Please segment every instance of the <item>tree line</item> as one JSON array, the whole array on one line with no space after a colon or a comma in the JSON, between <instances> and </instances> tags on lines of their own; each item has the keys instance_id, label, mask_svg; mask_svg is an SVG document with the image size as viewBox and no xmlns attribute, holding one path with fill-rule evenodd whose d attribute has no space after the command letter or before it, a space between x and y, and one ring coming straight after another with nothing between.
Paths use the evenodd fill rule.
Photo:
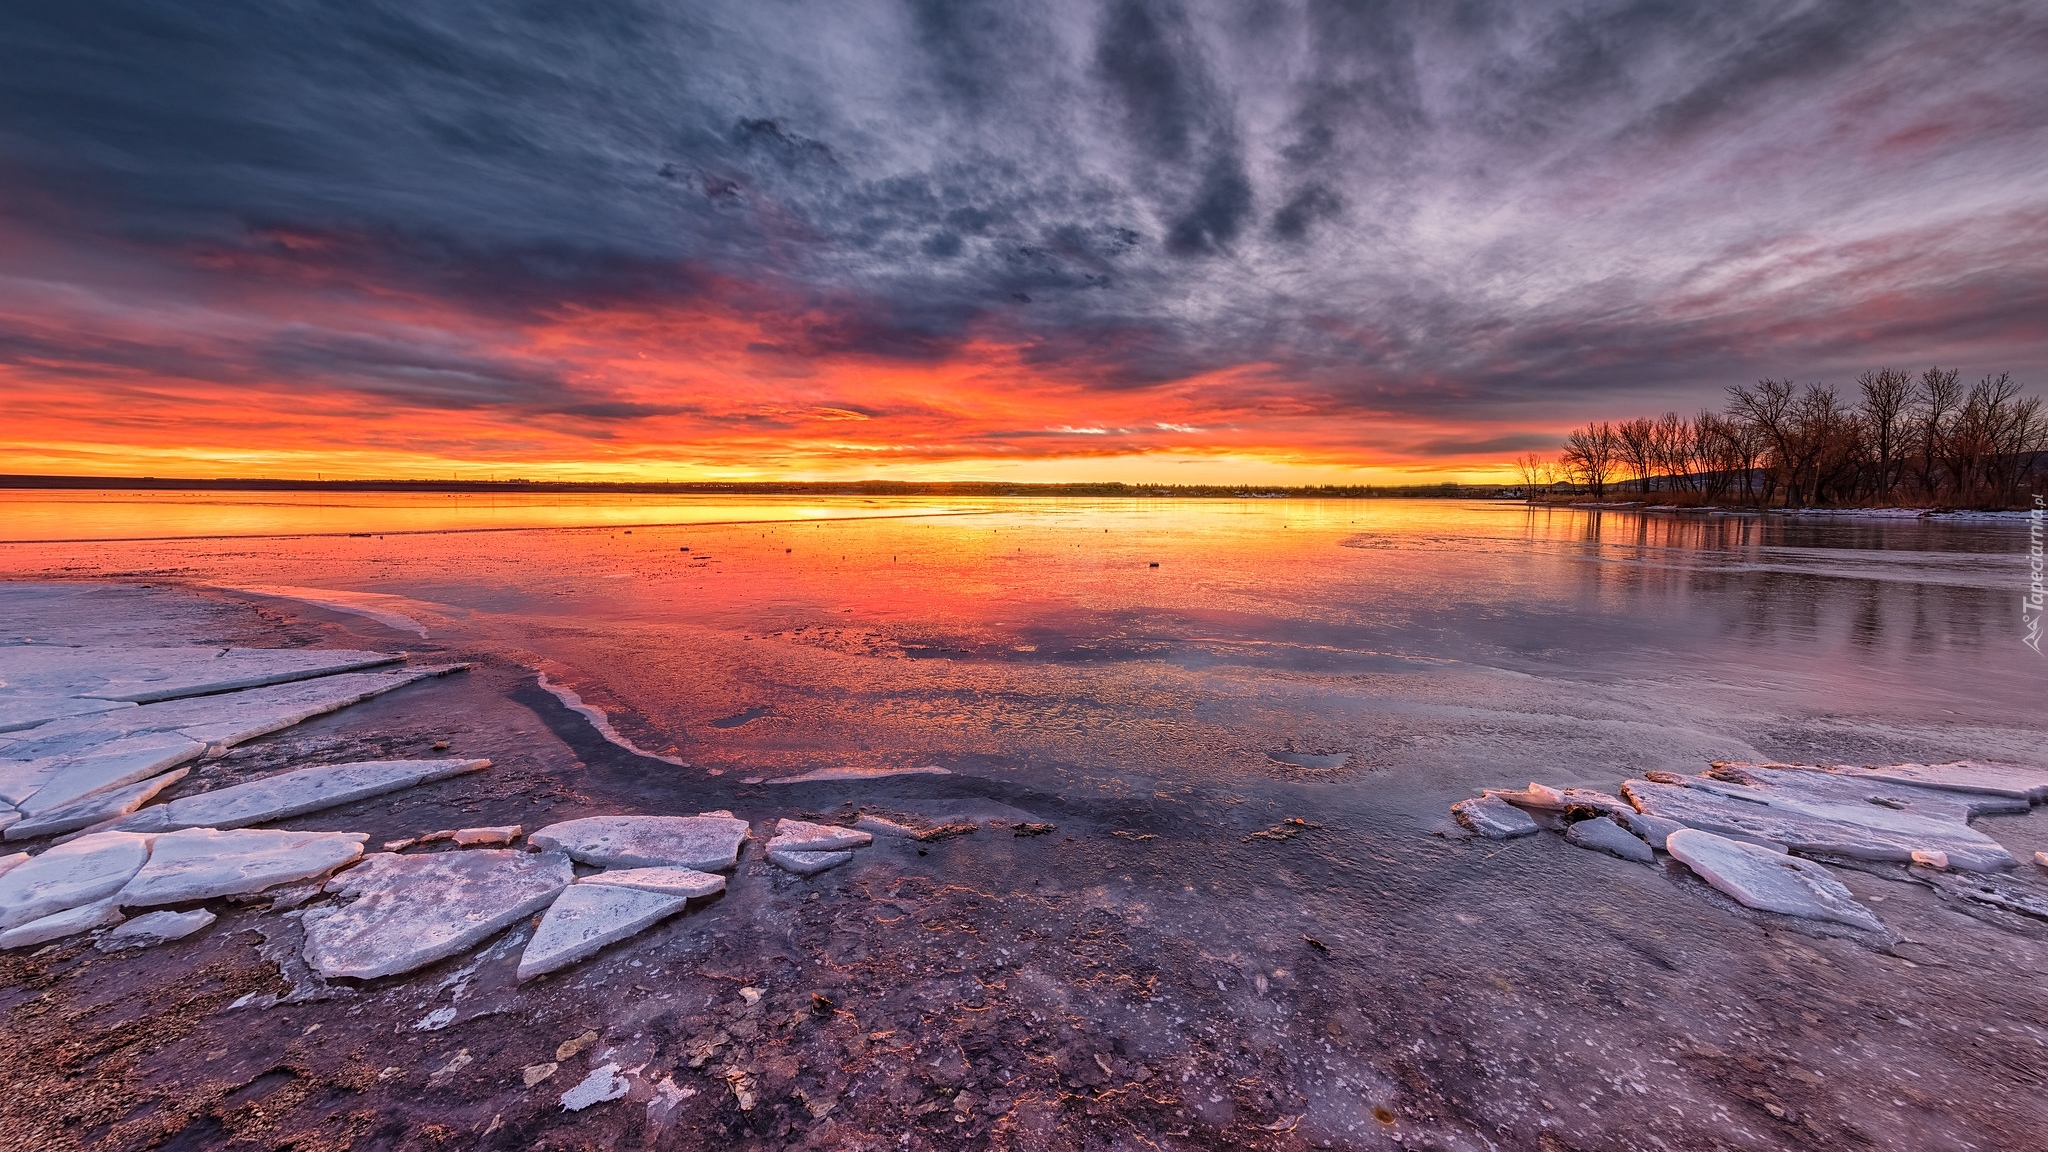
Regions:
<instances>
[{"instance_id":1,"label":"tree line","mask_svg":"<svg viewBox=\"0 0 2048 1152\"><path fill-rule=\"evenodd\" d=\"M1832 386L1766 378L1753 386L1731 386L1724 410L1589 423L1573 430L1555 461L1532 453L1516 461L1525 488L1533 494L1563 484L1597 498L1633 486L1638 494L1666 493L1673 502L1784 508L1908 504L1944 507L2001 508L2014 506L2048 479L2048 415L2039 396L2026 396L2008 372L1987 376L1966 387L1958 370L1935 367L1918 375L1887 367L1859 375L1856 396L1846 399Z\"/></svg>"}]
</instances>

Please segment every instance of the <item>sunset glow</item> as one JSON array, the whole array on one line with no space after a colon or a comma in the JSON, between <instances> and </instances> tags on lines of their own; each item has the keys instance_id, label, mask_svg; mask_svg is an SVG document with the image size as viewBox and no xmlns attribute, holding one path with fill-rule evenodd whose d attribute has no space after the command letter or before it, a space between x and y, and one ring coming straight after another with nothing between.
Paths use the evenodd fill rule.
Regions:
<instances>
[{"instance_id":1,"label":"sunset glow","mask_svg":"<svg viewBox=\"0 0 2048 1152\"><path fill-rule=\"evenodd\" d=\"M5 17L7 130L0 138L0 472L102 475L690 480L847 479L1391 484L1506 479L1517 453L1552 450L1579 420L1719 405L1725 388L1769 373L1841 383L1877 363L2013 372L2032 386L2048 367L2048 97L2041 22L1988 4L1912 12L1734 7L1608 22L1570 7L1477 19L1287 9L1254 30L1176 6L1079 4L1015 10L829 6L796 22L741 6L717 16L611 9L577 28L376 12L238 22L196 11L83 25L49 12Z\"/></svg>"}]
</instances>

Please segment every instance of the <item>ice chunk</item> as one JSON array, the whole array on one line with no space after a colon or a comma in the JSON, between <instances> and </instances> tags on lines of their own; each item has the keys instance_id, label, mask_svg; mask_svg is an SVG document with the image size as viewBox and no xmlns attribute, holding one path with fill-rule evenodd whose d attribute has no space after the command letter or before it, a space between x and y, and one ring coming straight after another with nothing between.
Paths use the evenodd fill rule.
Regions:
<instances>
[{"instance_id":1,"label":"ice chunk","mask_svg":"<svg viewBox=\"0 0 2048 1152\"><path fill-rule=\"evenodd\" d=\"M24 947L41 944L120 922L123 915L114 899L105 899L54 913L0 933L0 949Z\"/></svg>"},{"instance_id":2,"label":"ice chunk","mask_svg":"<svg viewBox=\"0 0 2048 1152\"><path fill-rule=\"evenodd\" d=\"M1570 806L1562 792L1557 789L1532 781L1526 790L1486 789L1484 795L1493 796L1518 807L1549 811L1562 811Z\"/></svg>"},{"instance_id":3,"label":"ice chunk","mask_svg":"<svg viewBox=\"0 0 2048 1152\"><path fill-rule=\"evenodd\" d=\"M850 861L853 857L852 851L813 851L785 849L771 846L766 853L770 862L786 870L801 876L809 877Z\"/></svg>"},{"instance_id":4,"label":"ice chunk","mask_svg":"<svg viewBox=\"0 0 2048 1152\"><path fill-rule=\"evenodd\" d=\"M2048 870L2048 851L2036 851L2033 855L2033 861L2039 866Z\"/></svg>"},{"instance_id":5,"label":"ice chunk","mask_svg":"<svg viewBox=\"0 0 2048 1152\"><path fill-rule=\"evenodd\" d=\"M615 885L692 898L707 896L723 890L726 882L724 877L688 868L653 867L649 868L615 869L577 879L578 884Z\"/></svg>"},{"instance_id":6,"label":"ice chunk","mask_svg":"<svg viewBox=\"0 0 2048 1152\"><path fill-rule=\"evenodd\" d=\"M560 852L536 853L501 849L481 849L422 855L376 854L329 882L326 889L354 900L340 909L309 911L305 917L305 959L323 977L373 978L410 971L466 950L547 905L575 878L569 858Z\"/></svg>"},{"instance_id":7,"label":"ice chunk","mask_svg":"<svg viewBox=\"0 0 2048 1152\"><path fill-rule=\"evenodd\" d=\"M78 752L0 764L0 800L6 800L27 815L53 811L99 791L117 788L154 776L199 757L206 751L206 745L177 732L148 732L117 737Z\"/></svg>"},{"instance_id":8,"label":"ice chunk","mask_svg":"<svg viewBox=\"0 0 2048 1152\"><path fill-rule=\"evenodd\" d=\"M2048 770L2015 765L1966 761L1937 765L1907 764L1885 766L1830 766L1825 770L1846 776L1913 785L1934 789L2008 797L2038 803L2048 800Z\"/></svg>"},{"instance_id":9,"label":"ice chunk","mask_svg":"<svg viewBox=\"0 0 2048 1152\"><path fill-rule=\"evenodd\" d=\"M0 695L0 732L14 732L34 728L49 721L83 715L92 715L135 706L133 702L86 699L56 695L9 695Z\"/></svg>"},{"instance_id":10,"label":"ice chunk","mask_svg":"<svg viewBox=\"0 0 2048 1152\"><path fill-rule=\"evenodd\" d=\"M124 723L143 721L159 724L175 724L177 730L214 748L230 747L424 680L468 669L466 663L342 675L148 707L114 717Z\"/></svg>"},{"instance_id":11,"label":"ice chunk","mask_svg":"<svg viewBox=\"0 0 2048 1152\"><path fill-rule=\"evenodd\" d=\"M1883 931L1883 926L1869 910L1855 901L1852 894L1819 864L1689 827L1669 835L1667 850L1709 884L1748 907L1805 918L1837 922L1874 931Z\"/></svg>"},{"instance_id":12,"label":"ice chunk","mask_svg":"<svg viewBox=\"0 0 2048 1152\"><path fill-rule=\"evenodd\" d=\"M122 832L105 832L86 836L51 848L0 875L0 930L15 927L62 910L108 898L121 889L147 862L153 837Z\"/></svg>"},{"instance_id":13,"label":"ice chunk","mask_svg":"<svg viewBox=\"0 0 2048 1152\"><path fill-rule=\"evenodd\" d=\"M1933 849L1945 852L1954 867L1977 872L2011 868L2017 861L1993 839L1960 822L1938 819L1873 804L1852 804L1806 797L1791 788L1755 788L1699 777L1686 777L1684 785L1631 780L1623 785L1624 794L1644 813L1674 820L1689 827L1737 837L1763 840L1794 851L1824 853L1856 859L1908 862L1914 850Z\"/></svg>"},{"instance_id":14,"label":"ice chunk","mask_svg":"<svg viewBox=\"0 0 2048 1152\"><path fill-rule=\"evenodd\" d=\"M221 692L321 676L399 662L404 655L348 650L285 649L224 649L216 647L187 647L18 645L0 648L0 678L14 694L43 694L121 702L145 702Z\"/></svg>"},{"instance_id":15,"label":"ice chunk","mask_svg":"<svg viewBox=\"0 0 2048 1152\"><path fill-rule=\"evenodd\" d=\"M521 981L562 968L592 955L608 944L631 937L665 918L683 910L689 898L640 888L599 884L573 884L560 893L548 909L518 962L517 977Z\"/></svg>"},{"instance_id":16,"label":"ice chunk","mask_svg":"<svg viewBox=\"0 0 2048 1152\"><path fill-rule=\"evenodd\" d=\"M772 778L754 777L743 779L741 783L751 785L784 785L804 783L867 780L893 776L914 775L951 775L950 769L935 765L910 767L849 767L820 769L796 775Z\"/></svg>"},{"instance_id":17,"label":"ice chunk","mask_svg":"<svg viewBox=\"0 0 2048 1152\"><path fill-rule=\"evenodd\" d=\"M1927 867L1939 870L1948 868L1949 862L1946 853L1936 850L1921 849L1912 851L1911 862L1916 865Z\"/></svg>"},{"instance_id":18,"label":"ice chunk","mask_svg":"<svg viewBox=\"0 0 2048 1152\"><path fill-rule=\"evenodd\" d=\"M1616 821L1654 848L1663 848L1669 834L1685 826L1675 821L1662 817L1636 812L1632 809L1616 817Z\"/></svg>"},{"instance_id":19,"label":"ice chunk","mask_svg":"<svg viewBox=\"0 0 2048 1152\"><path fill-rule=\"evenodd\" d=\"M748 823L732 817L611 816L577 819L544 827L529 835L529 843L541 849L561 849L581 863L603 867L675 866L711 872L730 868L736 863L739 846L748 834Z\"/></svg>"},{"instance_id":20,"label":"ice chunk","mask_svg":"<svg viewBox=\"0 0 2048 1152\"><path fill-rule=\"evenodd\" d=\"M1647 863L1654 861L1655 855L1650 845L1605 816L1572 823L1565 831L1565 839L1576 846L1606 852L1628 860Z\"/></svg>"},{"instance_id":21,"label":"ice chunk","mask_svg":"<svg viewBox=\"0 0 2048 1152\"><path fill-rule=\"evenodd\" d=\"M18 866L32 858L25 852L17 852L0 858L0 877L4 875Z\"/></svg>"},{"instance_id":22,"label":"ice chunk","mask_svg":"<svg viewBox=\"0 0 2048 1152\"><path fill-rule=\"evenodd\" d=\"M141 831L164 831L200 827L229 829L303 814L490 767L488 759L364 761L297 770L183 798L137 813L115 827Z\"/></svg>"},{"instance_id":23,"label":"ice chunk","mask_svg":"<svg viewBox=\"0 0 2048 1152\"><path fill-rule=\"evenodd\" d=\"M2025 798L1992 793L1975 793L1926 787L1865 773L1805 766L1760 765L1716 763L1704 779L1731 783L1851 806L1870 805L1963 824L1975 816L1989 814L2017 814L2029 811L2032 804ZM1699 785L1699 780L1680 776L1675 782Z\"/></svg>"},{"instance_id":24,"label":"ice chunk","mask_svg":"<svg viewBox=\"0 0 2048 1152\"><path fill-rule=\"evenodd\" d=\"M189 773L189 768L178 768L168 773L121 788L95 793L65 806L21 820L6 827L3 837L8 840L23 840L42 836L55 835L102 823L131 813L162 791L181 780Z\"/></svg>"},{"instance_id":25,"label":"ice chunk","mask_svg":"<svg viewBox=\"0 0 2048 1152\"><path fill-rule=\"evenodd\" d=\"M296 600L372 619L395 630L412 632L423 638L428 636L427 627L401 610L415 603L405 597L383 593L282 586L251 585L247 586L222 586L224 590L245 592L266 596Z\"/></svg>"},{"instance_id":26,"label":"ice chunk","mask_svg":"<svg viewBox=\"0 0 2048 1152\"><path fill-rule=\"evenodd\" d=\"M1452 805L1451 810L1454 817L1462 824L1473 831L1492 839L1507 839L1533 834L1540 828L1527 813L1494 795L1490 795L1464 800Z\"/></svg>"},{"instance_id":27,"label":"ice chunk","mask_svg":"<svg viewBox=\"0 0 2048 1152\"><path fill-rule=\"evenodd\" d=\"M106 935L95 946L104 952L147 947L184 938L207 928L217 920L215 914L202 908L181 913L158 911L135 917Z\"/></svg>"},{"instance_id":28,"label":"ice chunk","mask_svg":"<svg viewBox=\"0 0 2048 1152\"><path fill-rule=\"evenodd\" d=\"M196 827L156 836L148 861L120 891L117 898L124 907L146 907L258 892L276 885L319 877L360 858L367 835L358 833L281 831L246 829L226 831Z\"/></svg>"},{"instance_id":29,"label":"ice chunk","mask_svg":"<svg viewBox=\"0 0 2048 1152\"><path fill-rule=\"evenodd\" d=\"M459 846L468 847L510 844L516 840L523 831L522 825L511 825L458 829L451 832L448 838Z\"/></svg>"},{"instance_id":30,"label":"ice chunk","mask_svg":"<svg viewBox=\"0 0 2048 1152\"><path fill-rule=\"evenodd\" d=\"M777 822L774 835L768 848L789 851L825 852L863 846L873 843L873 835L868 832L841 826L829 826L800 820L784 819Z\"/></svg>"},{"instance_id":31,"label":"ice chunk","mask_svg":"<svg viewBox=\"0 0 2048 1152\"><path fill-rule=\"evenodd\" d=\"M584 1080L561 1095L560 1102L564 1111L580 1111L595 1104L620 1099L626 1095L630 1087L629 1081L620 1075L620 1066L616 1063L606 1063L591 1072Z\"/></svg>"}]
</instances>

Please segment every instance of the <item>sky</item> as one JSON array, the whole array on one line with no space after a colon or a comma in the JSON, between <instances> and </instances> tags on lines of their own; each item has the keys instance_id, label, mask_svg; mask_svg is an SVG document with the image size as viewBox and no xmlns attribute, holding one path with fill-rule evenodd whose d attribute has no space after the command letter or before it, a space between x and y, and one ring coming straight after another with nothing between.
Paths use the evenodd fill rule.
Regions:
<instances>
[{"instance_id":1,"label":"sky","mask_svg":"<svg viewBox=\"0 0 2048 1152\"><path fill-rule=\"evenodd\" d=\"M0 10L0 473L626 479L957 479L1219 483L1411 483L1491 478L1580 422L1720 405L1727 387L1768 375L1851 385L1863 368L1939 364L2048 382L2048 5L1983 1L1653 3L1072 0L565 0L144 3L25 0Z\"/></svg>"}]
</instances>

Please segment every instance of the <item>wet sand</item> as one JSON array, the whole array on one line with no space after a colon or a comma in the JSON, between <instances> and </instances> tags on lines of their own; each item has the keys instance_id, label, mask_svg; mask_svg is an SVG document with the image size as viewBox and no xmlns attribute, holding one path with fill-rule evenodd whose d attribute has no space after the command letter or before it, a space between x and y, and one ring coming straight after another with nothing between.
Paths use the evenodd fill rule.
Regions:
<instances>
[{"instance_id":1,"label":"wet sand","mask_svg":"<svg viewBox=\"0 0 2048 1152\"><path fill-rule=\"evenodd\" d=\"M373 844L438 828L725 808L744 818L972 812L1057 826L1033 837L988 828L927 844L885 840L810 881L771 868L752 843L723 896L558 975L516 985L517 949L496 949L362 986L317 987L293 967L293 921L258 902L226 909L210 933L128 956L76 944L0 959L13 1083L0 1124L45 1147L673 1147L2034 1148L2048 1116L2035 1088L2048 1072L2044 926L1867 871L1835 870L1895 940L1740 909L1673 864L1636 865L1541 836L1505 843L1458 837L1444 810L1482 785L1579 784L1605 788L1646 767L1698 771L1710 757L2008 759L2039 745L2038 720L2014 707L2039 681L1959 683L1956 667L2028 675L1991 646L1993 584L1931 546L1901 554L1894 583L1813 572L1868 562L1869 547L1687 569L1693 609L1670 609L1672 569L1640 566L1589 596L1609 635L1513 639L1541 629L1506 604L1455 628L1398 597L1473 552L1422 530L1370 535L1332 525L1311 545L1275 545L1279 594L1300 587L1297 568L1384 550L1405 562L1351 606L1310 598L1257 624L1227 578L1170 604L1118 602L1076 579L1053 615L1042 588L1004 586L993 548L975 569L991 586L901 608L880 564L799 585L749 559L749 587L656 613L603 587L595 563L558 583L499 581L486 599L428 595L436 565L488 569L484 556L412 556L402 579L328 584L412 596L430 637L313 604L201 588L234 570L249 583L313 585L305 557L180 556L193 570L119 582L91 629L116 633L123 613L175 614L204 642L380 648L475 662L468 676L414 686L250 744L182 782L167 798L304 762L435 754L491 757L494 769L276 825L370 832ZM538 684L537 666L604 711L624 736L689 768L628 753ZM624 1098L565 1114L560 1095L606 1063L634 1071ZM2048 844L2040 811L1977 822L2024 859ZM846 764L874 769L939 764L949 773L765 783ZM1663 624L1684 666L1614 657ZM557 591L585 600L567 616L531 609ZM742 544L697 532L689 557ZM300 1001L229 1010L247 995L291 997ZM558 1045L594 1030L593 1042L557 1060ZM903 547L907 526L861 544ZM652 559L677 543L632 539Z\"/></svg>"}]
</instances>

